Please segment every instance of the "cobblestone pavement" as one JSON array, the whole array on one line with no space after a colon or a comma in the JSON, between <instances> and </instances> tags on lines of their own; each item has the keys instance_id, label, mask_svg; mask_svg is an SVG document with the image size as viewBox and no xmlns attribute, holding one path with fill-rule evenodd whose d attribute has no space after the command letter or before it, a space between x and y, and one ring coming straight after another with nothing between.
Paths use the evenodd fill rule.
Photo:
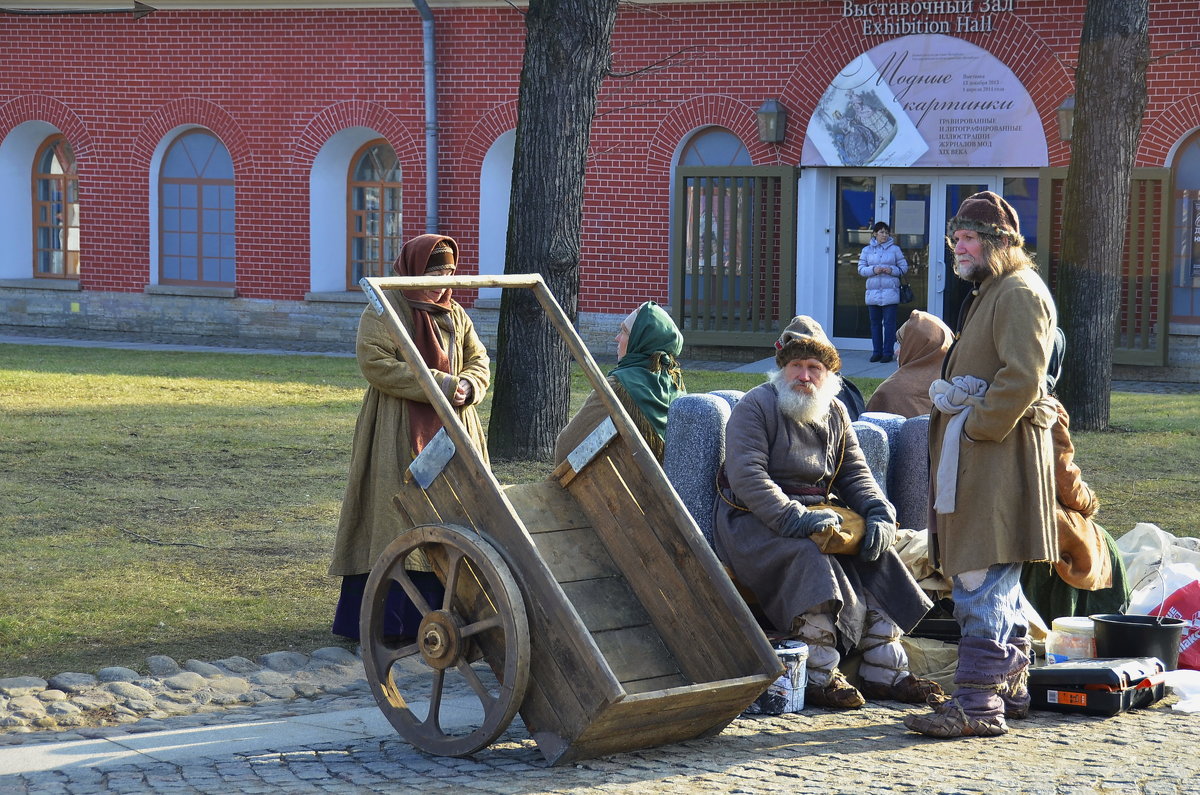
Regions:
<instances>
[{"instance_id":1,"label":"cobblestone pavement","mask_svg":"<svg viewBox=\"0 0 1200 795\"><path fill-rule=\"evenodd\" d=\"M474 758L433 757L415 750L398 736L362 741L276 748L186 764L151 763L99 769L79 767L0 778L0 792L7 793L257 793L457 792L464 793L655 793L726 792L751 793L1052 793L1059 795L1094 793L1178 794L1200 792L1200 761L1195 753L1200 736L1200 716L1176 713L1164 704L1108 718L1036 712L1001 738L938 741L920 737L903 729L902 717L918 708L874 703L848 713L812 710L788 716L738 718L718 737L549 768L519 722ZM341 699L345 708L366 704L362 696Z\"/></svg>"}]
</instances>

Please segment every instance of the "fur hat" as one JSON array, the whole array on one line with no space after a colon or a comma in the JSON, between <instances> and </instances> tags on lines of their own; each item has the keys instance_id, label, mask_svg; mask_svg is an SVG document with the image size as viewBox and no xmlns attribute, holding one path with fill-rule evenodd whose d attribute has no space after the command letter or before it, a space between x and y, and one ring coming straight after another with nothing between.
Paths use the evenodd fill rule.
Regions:
<instances>
[{"instance_id":1,"label":"fur hat","mask_svg":"<svg viewBox=\"0 0 1200 795\"><path fill-rule=\"evenodd\" d=\"M453 271L456 266L456 251L449 243L447 239L443 239L433 248L428 258L425 270L426 274L444 271Z\"/></svg>"},{"instance_id":2,"label":"fur hat","mask_svg":"<svg viewBox=\"0 0 1200 795\"><path fill-rule=\"evenodd\" d=\"M1014 209L1005 199L991 191L983 191L972 195L965 199L960 206L957 213L947 224L947 234L952 236L955 231L964 229L982 234L1004 239L1004 243L1011 246L1022 246L1025 242L1020 232L1018 215Z\"/></svg>"},{"instance_id":3,"label":"fur hat","mask_svg":"<svg viewBox=\"0 0 1200 795\"><path fill-rule=\"evenodd\" d=\"M794 359L803 358L819 359L831 372L840 372L841 364L840 355L827 336L819 323L811 317L802 315L794 318L784 330L775 344L776 352L775 358L777 367L781 369Z\"/></svg>"}]
</instances>

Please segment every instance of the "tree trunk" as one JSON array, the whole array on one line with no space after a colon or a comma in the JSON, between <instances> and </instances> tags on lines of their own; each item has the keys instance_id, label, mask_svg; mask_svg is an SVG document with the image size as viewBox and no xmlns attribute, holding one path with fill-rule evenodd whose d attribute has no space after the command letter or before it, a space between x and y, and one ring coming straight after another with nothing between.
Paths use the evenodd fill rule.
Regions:
<instances>
[{"instance_id":1,"label":"tree trunk","mask_svg":"<svg viewBox=\"0 0 1200 795\"><path fill-rule=\"evenodd\" d=\"M572 322L577 318L581 229L586 159L599 88L610 66L610 42L619 0L531 0L526 16L526 44L518 98L518 113L505 273L540 273ZM502 297L498 335L497 380L488 432L489 452L494 459L545 459L550 457L558 431L568 421L571 355L530 292L522 290L505 290Z\"/></svg>"},{"instance_id":2,"label":"tree trunk","mask_svg":"<svg viewBox=\"0 0 1200 795\"><path fill-rule=\"evenodd\" d=\"M1076 77L1076 98L1071 161L1066 177L1063 212L1064 234L1056 287L1056 301L1068 344L1059 394L1071 416L1072 430L1099 430L1108 426L1113 352L1122 285L1122 264L1130 194L1130 181L1147 94L1146 73L1149 56L1148 27L1148 0L1087 0Z\"/></svg>"}]
</instances>

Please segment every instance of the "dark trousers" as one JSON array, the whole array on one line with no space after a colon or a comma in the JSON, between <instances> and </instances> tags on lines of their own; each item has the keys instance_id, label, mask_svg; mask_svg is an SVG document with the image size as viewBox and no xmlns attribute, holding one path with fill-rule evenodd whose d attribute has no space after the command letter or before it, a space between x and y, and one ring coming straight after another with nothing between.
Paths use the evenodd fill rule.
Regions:
<instances>
[{"instance_id":1,"label":"dark trousers","mask_svg":"<svg viewBox=\"0 0 1200 795\"><path fill-rule=\"evenodd\" d=\"M334 634L356 640L360 640L359 619L368 574L344 576L332 628ZM393 583L386 601L383 632L384 636L415 637L423 616L400 586ZM433 609L441 609L444 589L436 575L430 572L408 572L410 578Z\"/></svg>"},{"instance_id":2,"label":"dark trousers","mask_svg":"<svg viewBox=\"0 0 1200 795\"><path fill-rule=\"evenodd\" d=\"M868 305L872 339L873 354L886 357L893 357L896 338L896 321L898 304L881 306Z\"/></svg>"}]
</instances>

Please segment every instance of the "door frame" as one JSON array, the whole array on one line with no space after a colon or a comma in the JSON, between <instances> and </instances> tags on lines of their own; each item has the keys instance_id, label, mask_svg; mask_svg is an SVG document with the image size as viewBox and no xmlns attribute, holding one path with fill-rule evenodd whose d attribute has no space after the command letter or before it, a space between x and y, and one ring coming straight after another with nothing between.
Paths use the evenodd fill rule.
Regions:
<instances>
[{"instance_id":1,"label":"door frame","mask_svg":"<svg viewBox=\"0 0 1200 795\"><path fill-rule=\"evenodd\" d=\"M949 279L956 278L952 269L953 261L948 262L944 231L947 223L958 208L946 208L946 188L951 185L977 185L997 193L1002 191L1003 175L996 172L954 170L950 172L893 172L877 177L876 186L877 219L891 224L891 185L929 184L930 188L927 252L931 282L928 286L926 311L944 318L946 314L943 300Z\"/></svg>"}]
</instances>

